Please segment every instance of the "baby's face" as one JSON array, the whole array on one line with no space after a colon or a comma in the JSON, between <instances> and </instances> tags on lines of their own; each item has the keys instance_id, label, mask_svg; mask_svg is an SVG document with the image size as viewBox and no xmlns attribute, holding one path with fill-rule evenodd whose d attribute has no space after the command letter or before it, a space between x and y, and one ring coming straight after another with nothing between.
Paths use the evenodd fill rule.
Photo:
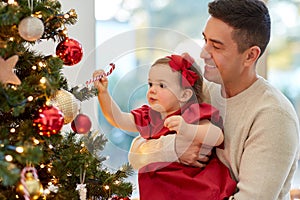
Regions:
<instances>
[{"instance_id":1,"label":"baby's face","mask_svg":"<svg viewBox=\"0 0 300 200\"><path fill-rule=\"evenodd\" d=\"M151 108L163 114L167 115L172 113L180 109L180 105L179 98L183 91L180 82L180 73L176 71L172 71L172 70L168 64L156 64L150 68L148 79L149 89L148 87L147 98L148 102Z\"/></svg>"}]
</instances>

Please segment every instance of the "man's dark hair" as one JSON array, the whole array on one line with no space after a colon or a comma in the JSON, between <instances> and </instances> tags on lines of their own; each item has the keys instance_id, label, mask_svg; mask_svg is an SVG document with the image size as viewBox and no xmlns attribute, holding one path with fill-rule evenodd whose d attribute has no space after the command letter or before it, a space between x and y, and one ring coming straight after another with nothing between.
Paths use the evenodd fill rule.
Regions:
<instances>
[{"instance_id":1,"label":"man's dark hair","mask_svg":"<svg viewBox=\"0 0 300 200\"><path fill-rule=\"evenodd\" d=\"M269 42L270 38L271 24L270 17L268 9L265 4L262 0L214 0L208 4L208 11L211 16L216 18L224 22L230 26L234 29L232 36L233 40L237 42L239 52L243 52L247 49L252 46L256 46L260 47L261 51L261 56L265 50Z\"/></svg>"}]
</instances>

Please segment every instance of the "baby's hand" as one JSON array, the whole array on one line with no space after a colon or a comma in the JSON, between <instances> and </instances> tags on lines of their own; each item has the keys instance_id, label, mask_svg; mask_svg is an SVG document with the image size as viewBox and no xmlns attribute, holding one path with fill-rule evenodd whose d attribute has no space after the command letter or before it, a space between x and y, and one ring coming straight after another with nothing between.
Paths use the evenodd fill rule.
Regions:
<instances>
[{"instance_id":1,"label":"baby's hand","mask_svg":"<svg viewBox=\"0 0 300 200\"><path fill-rule=\"evenodd\" d=\"M101 76L103 77L98 80L94 81L94 85L96 89L97 87L98 92L101 93L107 92L108 82L108 80L105 74L104 70L96 70L93 74L93 79L95 79L100 76Z\"/></svg>"},{"instance_id":2,"label":"baby's hand","mask_svg":"<svg viewBox=\"0 0 300 200\"><path fill-rule=\"evenodd\" d=\"M170 117L169 116L166 120L165 118L164 126L168 128L168 129L172 131L176 131L176 133L179 133L186 129L187 125L187 124L183 118L181 117L183 116L175 115Z\"/></svg>"}]
</instances>

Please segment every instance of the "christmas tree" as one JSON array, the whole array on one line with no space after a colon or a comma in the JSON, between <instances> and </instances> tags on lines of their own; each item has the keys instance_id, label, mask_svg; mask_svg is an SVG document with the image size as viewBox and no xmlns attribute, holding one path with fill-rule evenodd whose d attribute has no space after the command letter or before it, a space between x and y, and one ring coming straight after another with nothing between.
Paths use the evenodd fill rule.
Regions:
<instances>
[{"instance_id":1,"label":"christmas tree","mask_svg":"<svg viewBox=\"0 0 300 200\"><path fill-rule=\"evenodd\" d=\"M0 199L82 199L126 199L132 192L132 184L124 180L133 172L129 164L124 164L122 168L113 172L105 168L102 163L105 159L100 156L106 141L103 135L97 131L91 131L91 122L86 114L80 113L80 102L94 96L98 92L91 88L85 87L79 90L79 87L69 88L67 81L62 72L63 65L74 65L80 62L83 54L81 44L67 35L67 25L74 25L78 19L74 8L65 13L61 12L61 3L56 0L0 0L0 7L0 154ZM44 55L32 48L36 43L51 40L58 43L54 55ZM72 131L63 131L63 126L71 123Z\"/></svg>"}]
</instances>

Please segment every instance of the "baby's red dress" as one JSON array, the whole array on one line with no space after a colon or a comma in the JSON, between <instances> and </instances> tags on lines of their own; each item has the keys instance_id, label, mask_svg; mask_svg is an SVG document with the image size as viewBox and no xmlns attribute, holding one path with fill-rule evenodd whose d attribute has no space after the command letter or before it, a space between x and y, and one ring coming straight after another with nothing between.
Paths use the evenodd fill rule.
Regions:
<instances>
[{"instance_id":1,"label":"baby's red dress","mask_svg":"<svg viewBox=\"0 0 300 200\"><path fill-rule=\"evenodd\" d=\"M236 188L236 183L231 177L228 168L214 155L205 168L200 168L188 166L177 162L156 162L145 166L139 170L138 177L140 200L221 200L228 199L234 192ZM146 139L156 139L164 135L173 134L176 133L163 126L164 121L161 118L160 113L153 110L147 105L143 105L142 107L131 111L134 116L137 127L142 137ZM201 120L207 119L217 126L223 129L223 121L219 114L219 111L209 104L203 103L199 104L195 103L189 103L181 109L168 116L177 115L181 115L187 123L197 124Z\"/></svg>"}]
</instances>

